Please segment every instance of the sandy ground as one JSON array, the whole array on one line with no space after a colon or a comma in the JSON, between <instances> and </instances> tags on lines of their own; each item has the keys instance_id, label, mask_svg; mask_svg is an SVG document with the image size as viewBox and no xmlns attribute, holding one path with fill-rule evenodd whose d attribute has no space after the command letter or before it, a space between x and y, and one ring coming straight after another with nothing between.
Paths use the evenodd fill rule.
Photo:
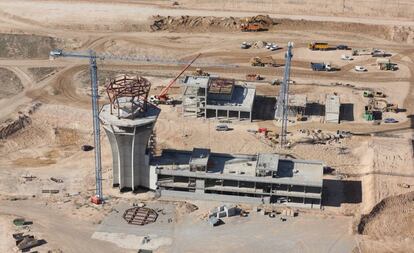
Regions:
<instances>
[{"instance_id":1,"label":"sandy ground","mask_svg":"<svg viewBox=\"0 0 414 253\"><path fill-rule=\"evenodd\" d=\"M162 112L156 126L158 149L166 148L189 149L196 147L210 148L215 152L239 153L282 152L299 158L321 160L335 172L326 178L341 178L357 188L344 183L344 188L335 199L340 199L339 205L327 205L323 214L340 227L352 227L350 223L358 223L360 216L369 213L375 205L385 198L412 191L397 185L403 183L414 185L412 132L414 104L413 76L414 46L387 40L374 33L353 32L351 24L343 23L337 27L350 26L345 30L338 29L326 30L310 29L305 24L262 33L245 33L225 31L209 32L148 32L147 19L154 14L167 15L179 15L250 16L249 12L197 10L192 1L183 1L184 8L170 8L165 1L142 4L128 1L118 5L105 0L93 4L89 1L0 1L0 32L28 34L58 38L66 50L85 50L89 48L119 55L144 55L166 59L188 60L199 52L203 53L198 62L214 64L235 64L238 68L206 67L206 71L222 76L244 80L246 73L257 73L265 77L264 82L255 83L259 95L276 96L280 87L268 85L271 80L283 77L283 68L252 68L247 62L254 56L270 56L283 63L284 49L274 52L263 49L240 50L240 42L269 41L284 46L289 41L295 41L292 78L297 83L291 86L291 94L306 94L311 102L323 102L326 94L339 93L342 102L354 104L352 121L344 121L340 124L322 124L320 117L312 117L308 122L289 124L290 139L302 139L299 129L321 130L325 133L334 133L337 129L355 132L361 135L324 145L299 144L286 151L271 145L259 135L250 134L247 130L262 127L278 132L279 128L272 121L232 122L233 131L217 133L214 129L218 121L180 117L180 107L161 106ZM6 252L13 243L10 235L13 230L11 220L17 214L34 220L33 230L48 242L42 249L62 249L66 252L82 252L84 245L89 245L88 252L119 252L119 248L113 244L91 239L97 226L115 205L118 199L147 199L153 197L151 193L134 194L130 193L121 194L111 187L111 152L106 137L102 135L102 155L104 174L104 191L113 200L102 210L94 208L87 199L94 191L93 153L80 151L80 145L93 143L91 113L86 61L74 59L49 60L47 55L38 55L32 58L0 58L0 67L12 72L20 80L23 90L0 99L0 121L5 121L34 100L43 104L31 117L31 125L0 142L0 236L0 252ZM109 77L115 73L135 73L146 77L154 84L151 93L155 94L180 70L180 66L114 61L105 60L98 63L101 77ZM380 48L392 53L392 61L398 63L399 71L386 72L376 69L374 57L362 56L348 62L340 60L341 54L350 54L344 51L312 52L305 48L311 40L324 40L333 45L344 44L357 48ZM397 104L406 111L384 115L400 120L398 124L374 126L362 119L362 111L368 100L361 94L366 88L384 92L388 102ZM357 239L361 252L407 252L414 243L406 238L391 239L354 235L349 228L346 237ZM358 18L340 17L335 21L411 25L409 21ZM329 62L341 68L340 72L314 73L309 66L311 61ZM411 222L409 214L397 214L394 220L378 218L373 224L372 230L400 220ZM185 222L177 236L176 250L191 251L182 240L188 236ZM328 22L332 17L288 16L297 19L302 18ZM24 40L15 44L14 53L31 46ZM246 227L238 225L220 232L223 236ZM365 65L369 70L365 73L356 73L353 69L355 65ZM41 189L58 189L60 194L46 195L41 193ZM199 236L206 236L199 225L191 224ZM65 183L57 184L50 180L51 176L63 179ZM179 97L179 87L171 89L172 96ZM287 251L300 250L292 245L283 245ZM305 237L315 232L310 229L299 235ZM24 180L24 174L37 177L31 181ZM42 37L36 40L45 43L50 40ZM9 201L12 197L30 200ZM41 44L45 50L54 44ZM285 227L294 234L295 227ZM275 12L272 17L285 17ZM326 245L327 253L332 245Z\"/></svg>"}]
</instances>

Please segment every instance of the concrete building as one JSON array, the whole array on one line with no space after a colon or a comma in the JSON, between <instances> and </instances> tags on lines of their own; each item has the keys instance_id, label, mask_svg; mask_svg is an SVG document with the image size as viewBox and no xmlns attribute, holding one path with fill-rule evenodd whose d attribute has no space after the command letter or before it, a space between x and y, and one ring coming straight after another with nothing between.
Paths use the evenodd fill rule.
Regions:
<instances>
[{"instance_id":1,"label":"concrete building","mask_svg":"<svg viewBox=\"0 0 414 253\"><path fill-rule=\"evenodd\" d=\"M282 158L276 154L240 155L233 155L217 153L212 153L207 149L195 149L191 151L164 150L161 155L153 158L150 164L151 170L155 170L157 177L157 186L162 195L189 198L234 202L269 203L277 203L301 207L320 208L321 204L323 180L323 164L319 161L310 161Z\"/></svg>"},{"instance_id":2,"label":"concrete building","mask_svg":"<svg viewBox=\"0 0 414 253\"><path fill-rule=\"evenodd\" d=\"M330 123L339 123L340 115L340 100L339 96L335 95L328 95L326 96L325 109L325 122Z\"/></svg>"},{"instance_id":3,"label":"concrete building","mask_svg":"<svg viewBox=\"0 0 414 253\"><path fill-rule=\"evenodd\" d=\"M256 91L254 86L241 85L237 85L233 79L226 79L209 76L186 76L183 81L183 99L182 107L184 116L202 117L209 118L217 118L236 119L240 120L245 119L251 120L254 101Z\"/></svg>"}]
</instances>

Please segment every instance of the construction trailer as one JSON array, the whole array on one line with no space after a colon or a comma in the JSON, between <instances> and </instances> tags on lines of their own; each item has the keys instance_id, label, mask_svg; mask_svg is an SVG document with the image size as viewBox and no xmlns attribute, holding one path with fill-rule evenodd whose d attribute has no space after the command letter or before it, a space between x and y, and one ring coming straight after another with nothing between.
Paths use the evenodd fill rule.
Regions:
<instances>
[{"instance_id":1,"label":"construction trailer","mask_svg":"<svg viewBox=\"0 0 414 253\"><path fill-rule=\"evenodd\" d=\"M230 79L220 78L216 76L186 76L182 83L183 87L182 104L182 108L183 116L187 117L190 116L194 117L235 119L240 120L251 120L254 101L256 92L255 87L247 85L237 85L234 79Z\"/></svg>"},{"instance_id":2,"label":"construction trailer","mask_svg":"<svg viewBox=\"0 0 414 253\"><path fill-rule=\"evenodd\" d=\"M283 158L276 154L240 155L234 155L219 153L211 153L209 149L196 149L192 151L164 150L161 155L153 157L150 165L151 171L155 169L157 176L157 186L161 196L165 196L230 202L241 202L257 204L282 204L297 207L320 208L321 204L323 184L323 163L319 161L302 160Z\"/></svg>"},{"instance_id":3,"label":"construction trailer","mask_svg":"<svg viewBox=\"0 0 414 253\"><path fill-rule=\"evenodd\" d=\"M328 123L339 123L340 117L340 97L336 95L328 95L326 96L325 109L325 122Z\"/></svg>"}]
</instances>

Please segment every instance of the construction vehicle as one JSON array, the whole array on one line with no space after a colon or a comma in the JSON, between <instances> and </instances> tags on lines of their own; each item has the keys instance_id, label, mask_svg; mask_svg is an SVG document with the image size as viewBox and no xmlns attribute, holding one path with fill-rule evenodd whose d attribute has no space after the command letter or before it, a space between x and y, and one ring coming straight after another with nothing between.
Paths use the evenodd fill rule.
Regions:
<instances>
[{"instance_id":1,"label":"construction vehicle","mask_svg":"<svg viewBox=\"0 0 414 253\"><path fill-rule=\"evenodd\" d=\"M240 26L242 32L255 32L262 31L264 30L263 26L259 23L242 23Z\"/></svg>"},{"instance_id":2,"label":"construction vehicle","mask_svg":"<svg viewBox=\"0 0 414 253\"><path fill-rule=\"evenodd\" d=\"M210 76L210 75L209 73L204 71L200 68L197 68L192 74L192 75L197 76Z\"/></svg>"},{"instance_id":3,"label":"construction vehicle","mask_svg":"<svg viewBox=\"0 0 414 253\"><path fill-rule=\"evenodd\" d=\"M268 27L273 24L273 23L272 19L268 16L258 15L258 16L247 18L240 23L240 28L242 32L253 32L266 31L270 28Z\"/></svg>"},{"instance_id":4,"label":"construction vehicle","mask_svg":"<svg viewBox=\"0 0 414 253\"><path fill-rule=\"evenodd\" d=\"M382 70L389 70L394 71L398 70L397 64L393 63L391 63L390 59L386 58L379 58L381 59L377 59L376 63L379 69Z\"/></svg>"},{"instance_id":5,"label":"construction vehicle","mask_svg":"<svg viewBox=\"0 0 414 253\"><path fill-rule=\"evenodd\" d=\"M198 57L200 57L201 53L200 53L190 61L181 71L176 77L169 82L167 86L162 89L159 95L151 96L149 101L155 104L174 104L174 100L168 96L168 92L171 87L186 70L195 62Z\"/></svg>"},{"instance_id":6,"label":"construction vehicle","mask_svg":"<svg viewBox=\"0 0 414 253\"><path fill-rule=\"evenodd\" d=\"M311 62L311 67L313 71L331 71L333 70L330 64L331 63L315 63Z\"/></svg>"},{"instance_id":7,"label":"construction vehicle","mask_svg":"<svg viewBox=\"0 0 414 253\"><path fill-rule=\"evenodd\" d=\"M392 112L397 113L399 109L397 104L387 103L385 110L387 112Z\"/></svg>"},{"instance_id":8,"label":"construction vehicle","mask_svg":"<svg viewBox=\"0 0 414 253\"><path fill-rule=\"evenodd\" d=\"M364 91L363 95L364 97L373 98L371 97L385 98L386 96L383 92L377 91L370 91L366 90L367 91Z\"/></svg>"},{"instance_id":9,"label":"construction vehicle","mask_svg":"<svg viewBox=\"0 0 414 253\"><path fill-rule=\"evenodd\" d=\"M356 49L352 50L352 55L355 56L370 55L372 55L372 50L370 49Z\"/></svg>"},{"instance_id":10,"label":"construction vehicle","mask_svg":"<svg viewBox=\"0 0 414 253\"><path fill-rule=\"evenodd\" d=\"M249 81L254 81L263 80L264 78L258 74L247 74L246 76L246 80Z\"/></svg>"},{"instance_id":11,"label":"construction vehicle","mask_svg":"<svg viewBox=\"0 0 414 253\"><path fill-rule=\"evenodd\" d=\"M308 44L308 49L315 51L316 50L328 50L329 48L329 44L324 42L312 42Z\"/></svg>"},{"instance_id":12,"label":"construction vehicle","mask_svg":"<svg viewBox=\"0 0 414 253\"><path fill-rule=\"evenodd\" d=\"M271 67L278 67L278 66L275 61L272 57L269 56L264 58L256 57L255 57L250 60L251 66L255 66L266 67L266 66Z\"/></svg>"}]
</instances>

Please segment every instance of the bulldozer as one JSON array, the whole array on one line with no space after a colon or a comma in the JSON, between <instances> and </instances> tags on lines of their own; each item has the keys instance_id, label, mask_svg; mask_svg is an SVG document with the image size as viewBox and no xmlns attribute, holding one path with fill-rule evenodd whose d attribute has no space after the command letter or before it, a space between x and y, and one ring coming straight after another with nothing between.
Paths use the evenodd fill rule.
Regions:
<instances>
[{"instance_id":1,"label":"bulldozer","mask_svg":"<svg viewBox=\"0 0 414 253\"><path fill-rule=\"evenodd\" d=\"M278 66L273 58L271 57L262 58L258 57L253 57L250 61L251 66L255 66L264 67L268 66L271 67L276 67Z\"/></svg>"}]
</instances>

